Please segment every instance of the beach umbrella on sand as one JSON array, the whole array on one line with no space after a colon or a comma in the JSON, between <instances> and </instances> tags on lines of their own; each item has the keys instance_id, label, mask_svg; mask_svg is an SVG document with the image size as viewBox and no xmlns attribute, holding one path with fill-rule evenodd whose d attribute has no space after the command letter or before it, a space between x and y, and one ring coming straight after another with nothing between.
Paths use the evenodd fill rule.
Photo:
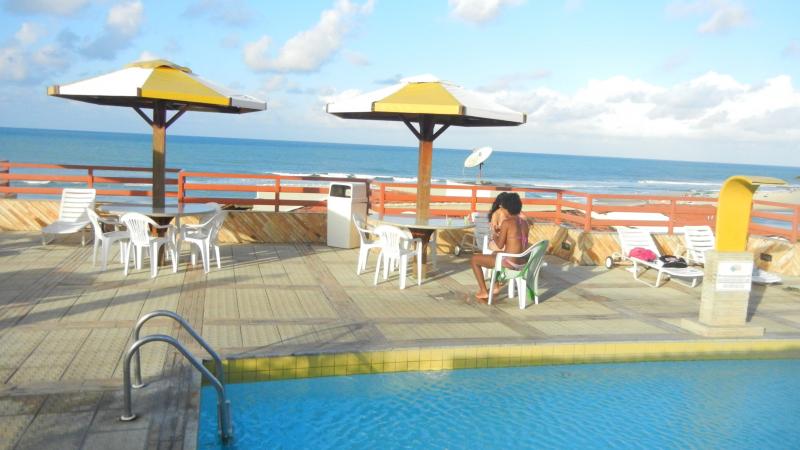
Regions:
<instances>
[{"instance_id":1,"label":"beach umbrella on sand","mask_svg":"<svg viewBox=\"0 0 800 450\"><path fill-rule=\"evenodd\" d=\"M429 216L430 188L433 141L452 125L468 127L509 126L521 125L526 122L526 115L507 108L480 94L450 83L441 81L430 74L403 79L400 83L348 99L326 105L326 112L347 119L387 120L404 122L419 141L418 182L416 203L418 220L425 221ZM417 128L411 123L417 122Z\"/></svg>"},{"instance_id":2,"label":"beach umbrella on sand","mask_svg":"<svg viewBox=\"0 0 800 450\"><path fill-rule=\"evenodd\" d=\"M196 76L190 69L165 60L152 60L132 63L117 71L69 84L48 87L48 95L103 105L131 107L153 128L153 191L152 204L154 208L163 208L165 203L166 129L187 111L199 111L238 114L266 110L265 102L246 95L236 94ZM153 109L152 116L148 116L142 109ZM167 120L167 112L171 110L176 112Z\"/></svg>"}]
</instances>

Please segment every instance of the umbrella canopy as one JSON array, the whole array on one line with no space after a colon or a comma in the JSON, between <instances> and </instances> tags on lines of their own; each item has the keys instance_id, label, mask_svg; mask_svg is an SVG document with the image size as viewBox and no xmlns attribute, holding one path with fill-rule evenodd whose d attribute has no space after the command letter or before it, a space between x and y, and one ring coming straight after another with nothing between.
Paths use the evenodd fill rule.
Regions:
<instances>
[{"instance_id":1,"label":"umbrella canopy","mask_svg":"<svg viewBox=\"0 0 800 450\"><path fill-rule=\"evenodd\" d=\"M152 60L132 63L117 71L65 85L48 86L48 95L102 105L123 106L133 108L153 129L153 207L163 207L165 202L165 173L166 129L187 111L200 111L238 114L266 110L265 102L249 96L235 93L196 76L190 69L165 60ZM152 117L148 117L141 109L153 109ZM168 110L178 111L169 119L165 116Z\"/></svg>"},{"instance_id":2,"label":"umbrella canopy","mask_svg":"<svg viewBox=\"0 0 800 450\"><path fill-rule=\"evenodd\" d=\"M516 126L526 122L526 115L507 108L480 94L450 83L442 81L431 75L424 75L403 79L400 83L338 102L326 104L326 112L346 119L391 120L404 122L419 140L419 155L417 201L417 215L420 220L427 220L429 211L432 147L432 142L451 125L470 127L501 126ZM418 128L413 127L412 122L418 123ZM436 124L441 126L435 131Z\"/></svg>"}]
</instances>

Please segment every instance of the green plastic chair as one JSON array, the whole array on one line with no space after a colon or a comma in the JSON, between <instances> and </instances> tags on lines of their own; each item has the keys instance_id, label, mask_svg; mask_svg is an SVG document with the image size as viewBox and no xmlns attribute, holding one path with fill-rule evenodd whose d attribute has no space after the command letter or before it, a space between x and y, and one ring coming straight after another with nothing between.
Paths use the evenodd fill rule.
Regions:
<instances>
[{"instance_id":1,"label":"green plastic chair","mask_svg":"<svg viewBox=\"0 0 800 450\"><path fill-rule=\"evenodd\" d=\"M495 265L490 283L488 303L492 305L493 295L493 289L495 282L508 282L508 298L514 298L516 288L519 299L519 309L525 309L527 301L528 292L536 305L539 303L538 294L538 278L540 270L544 264L544 258L549 244L549 240L542 240L531 246L521 254L497 253ZM528 256L527 262L516 270L503 266L503 259L512 257L519 258Z\"/></svg>"}]
</instances>

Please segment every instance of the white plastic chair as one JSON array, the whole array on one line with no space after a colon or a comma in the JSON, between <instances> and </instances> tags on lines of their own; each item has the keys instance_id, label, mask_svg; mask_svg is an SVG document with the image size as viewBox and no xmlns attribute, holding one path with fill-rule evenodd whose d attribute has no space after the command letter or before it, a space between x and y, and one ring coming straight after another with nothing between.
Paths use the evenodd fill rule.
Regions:
<instances>
[{"instance_id":1,"label":"white plastic chair","mask_svg":"<svg viewBox=\"0 0 800 450\"><path fill-rule=\"evenodd\" d=\"M475 227L472 235L464 234L459 245L456 248L455 256L458 256L462 250L465 250L468 246L473 253L480 249L485 254L493 253L488 248L489 239L491 231L491 226L486 212L473 212L470 216L471 221Z\"/></svg>"},{"instance_id":2,"label":"white plastic chair","mask_svg":"<svg viewBox=\"0 0 800 450\"><path fill-rule=\"evenodd\" d=\"M167 256L172 261L173 273L177 272L178 254L176 240L176 228L170 224L161 226L147 216L139 213L131 212L123 215L120 220L129 232L129 242L125 248L124 263L124 273L127 277L131 250L136 249L135 265L138 271L142 266L142 248L148 248L151 268L151 277L156 277L158 268L158 253L160 246L164 245ZM151 227L155 229L165 229L167 233L163 236L151 236L150 231Z\"/></svg>"},{"instance_id":3,"label":"white plastic chair","mask_svg":"<svg viewBox=\"0 0 800 450\"><path fill-rule=\"evenodd\" d=\"M101 246L101 270L105 271L107 267L108 255L113 243L118 241L120 244L120 263L124 262L125 248L129 239L129 233L126 231L121 231L117 230L109 232L104 232L102 228L101 224L105 224L114 225L116 229L120 224L120 222L103 218L92 210L87 208L87 215L93 228L94 236L94 240L92 258L92 264L96 266L96 259L98 247Z\"/></svg>"},{"instance_id":4,"label":"white plastic chair","mask_svg":"<svg viewBox=\"0 0 800 450\"><path fill-rule=\"evenodd\" d=\"M686 252L687 260L691 263L701 265L705 265L705 252L715 248L715 237L712 229L708 226L684 226L684 236L686 247Z\"/></svg>"},{"instance_id":5,"label":"white plastic chair","mask_svg":"<svg viewBox=\"0 0 800 450\"><path fill-rule=\"evenodd\" d=\"M359 276L366 268L366 267L370 250L375 249L379 249L382 245L379 239L371 239L371 236L376 236L373 228L367 225L362 217L354 213L353 218L353 222L355 227L358 232L360 242L360 246L356 272Z\"/></svg>"},{"instance_id":6,"label":"white plastic chair","mask_svg":"<svg viewBox=\"0 0 800 450\"><path fill-rule=\"evenodd\" d=\"M48 240L48 236L59 234L70 234L81 231L81 245L85 245L85 231L90 222L86 212L88 208L93 210L95 202L96 193L96 189L83 189L65 188L62 192L58 219L54 222L42 228L42 245L46 245L52 238Z\"/></svg>"},{"instance_id":7,"label":"white plastic chair","mask_svg":"<svg viewBox=\"0 0 800 450\"><path fill-rule=\"evenodd\" d=\"M389 270L392 269L399 264L400 274L400 289L405 289L408 261L408 256L416 256L417 264L417 277L418 285L421 285L422 277L422 241L418 238L412 238L410 233L394 226L388 225L380 225L374 229L374 233L378 235L381 244L381 248L375 272L374 283L376 286L382 263L383 265L383 276L384 280L388 279Z\"/></svg>"},{"instance_id":8,"label":"white plastic chair","mask_svg":"<svg viewBox=\"0 0 800 450\"><path fill-rule=\"evenodd\" d=\"M194 267L196 263L197 250L199 250L205 274L210 271L210 261L211 247L213 246L218 269L221 268L220 250L217 239L226 217L226 212L218 209L215 213L207 217L205 221L198 224L185 224L181 226L177 246L179 252L183 242L188 242L191 246L191 263Z\"/></svg>"},{"instance_id":9,"label":"white plastic chair","mask_svg":"<svg viewBox=\"0 0 800 450\"><path fill-rule=\"evenodd\" d=\"M520 309L524 309L527 303L527 296L529 292L535 304L539 304L538 291L538 277L542 266L546 265L544 259L549 243L546 239L529 246L523 253L513 254L500 252L496 254L495 264L490 282L488 304L492 305L494 285L496 281L508 281L508 298L515 298L515 288L518 295ZM528 256L526 263L521 265L512 264L516 268L509 268L502 264L506 258L522 258Z\"/></svg>"}]
</instances>

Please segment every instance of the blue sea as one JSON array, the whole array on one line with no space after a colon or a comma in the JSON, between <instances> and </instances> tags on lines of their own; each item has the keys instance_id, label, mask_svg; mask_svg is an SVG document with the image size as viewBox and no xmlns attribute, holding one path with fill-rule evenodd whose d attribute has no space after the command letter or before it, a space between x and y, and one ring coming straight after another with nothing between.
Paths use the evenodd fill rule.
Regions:
<instances>
[{"instance_id":1,"label":"blue sea","mask_svg":"<svg viewBox=\"0 0 800 450\"><path fill-rule=\"evenodd\" d=\"M509 152L496 148L484 168L484 179L495 183L544 188L557 188L596 193L655 194L715 194L724 180L733 175L755 175L781 178L790 182L788 186L774 189L794 189L800 186L794 182L800 173L799 167L745 165L623 158L614 158ZM417 148L409 137L410 145L406 147L311 142L179 136L167 136L167 166L186 170L240 173L269 173L367 177L381 180L414 181L417 170ZM151 135L141 134L8 128L0 128L0 159L16 162L140 166L151 166ZM469 150L434 148L433 176L436 181L475 181L478 170L462 167Z\"/></svg>"}]
</instances>

